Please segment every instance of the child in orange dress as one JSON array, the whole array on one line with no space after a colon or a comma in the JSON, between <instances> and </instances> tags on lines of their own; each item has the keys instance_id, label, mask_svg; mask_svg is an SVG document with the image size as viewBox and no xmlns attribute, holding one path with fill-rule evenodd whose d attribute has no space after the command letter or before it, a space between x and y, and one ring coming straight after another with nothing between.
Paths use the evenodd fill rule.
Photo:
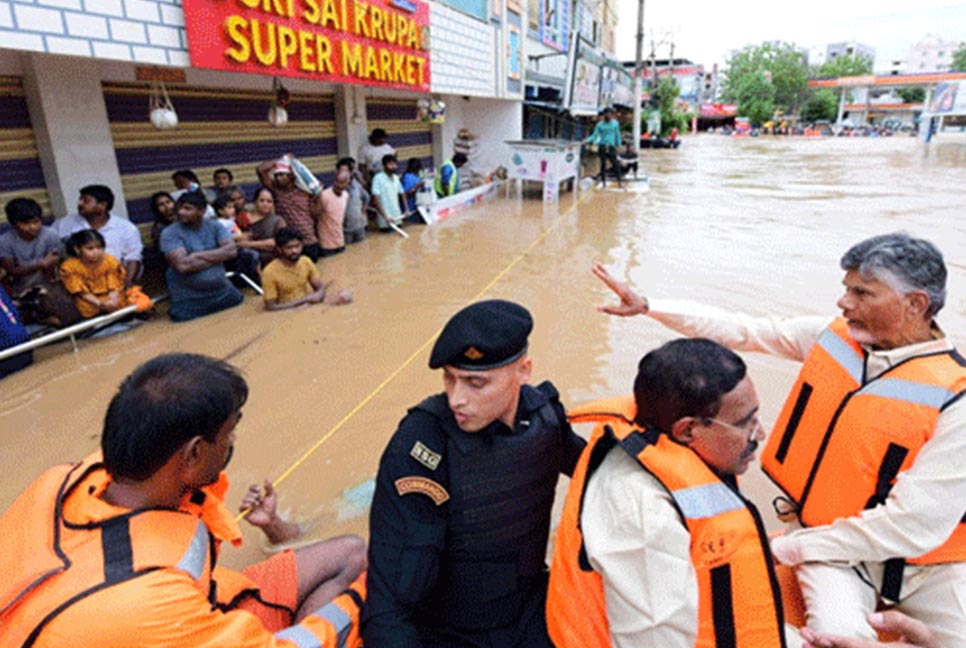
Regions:
<instances>
[{"instance_id":1,"label":"child in orange dress","mask_svg":"<svg viewBox=\"0 0 966 648\"><path fill-rule=\"evenodd\" d=\"M76 232L67 240L66 247L71 256L61 265L61 279L67 291L73 296L78 309L85 318L90 318L101 314L115 311L128 305L125 289L125 269L116 258L105 252L105 240L97 230L88 229Z\"/></svg>"}]
</instances>

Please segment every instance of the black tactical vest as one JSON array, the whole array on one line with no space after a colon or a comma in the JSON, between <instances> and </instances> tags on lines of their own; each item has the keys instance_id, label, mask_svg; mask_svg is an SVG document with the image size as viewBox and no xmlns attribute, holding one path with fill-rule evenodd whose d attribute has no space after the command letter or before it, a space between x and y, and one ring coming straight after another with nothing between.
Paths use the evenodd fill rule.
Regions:
<instances>
[{"instance_id":1,"label":"black tactical vest","mask_svg":"<svg viewBox=\"0 0 966 648\"><path fill-rule=\"evenodd\" d=\"M478 433L466 433L458 428L443 394L432 397L415 407L438 418L447 443L443 460L449 493L446 548L441 560L438 584L425 610L428 623L438 622L458 629L481 630L514 624L528 597L541 590L546 581L546 555L551 512L558 477L564 460L560 420L547 397L557 393L547 382L539 387L522 386L518 421L512 434L493 433L494 425Z\"/></svg>"}]
</instances>

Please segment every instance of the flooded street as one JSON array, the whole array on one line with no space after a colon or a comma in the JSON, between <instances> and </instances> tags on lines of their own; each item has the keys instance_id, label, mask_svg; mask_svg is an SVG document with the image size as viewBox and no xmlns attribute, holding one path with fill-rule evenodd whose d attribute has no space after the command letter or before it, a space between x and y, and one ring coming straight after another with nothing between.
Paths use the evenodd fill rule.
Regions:
<instances>
[{"instance_id":1,"label":"flooded street","mask_svg":"<svg viewBox=\"0 0 966 648\"><path fill-rule=\"evenodd\" d=\"M483 296L511 299L530 307L536 323L531 343L535 382L552 378L568 405L629 392L640 356L674 335L646 317L625 321L600 314L593 307L613 299L589 271L596 260L649 296L689 298L759 315L834 314L842 277L837 260L850 245L867 236L901 229L937 242L950 270L947 304L938 320L962 350L966 339L966 145L940 145L929 150L912 138L864 139L734 139L707 135L688 138L677 151L644 151L642 168L653 178L650 193L590 191L579 200L567 192L555 207L511 194L459 213L438 226L410 228L410 239L371 233L367 241L319 264L324 279L355 293L353 305L266 314L252 295L239 308L178 326L160 318L133 331L102 340L82 341L76 355L66 343L38 351L36 365L0 383L0 507L5 509L32 479L51 464L79 459L97 448L104 411L120 380L140 362L166 351L192 351L227 359L243 370L252 389L229 472L233 485L228 501L236 506L248 483L286 475L280 489L282 511L320 537L345 532L366 534L366 495L382 449L408 407L442 388L441 376L427 368L429 348L440 326L516 261ZM773 422L797 370L795 363L744 353L759 392L766 424ZM755 465L743 484L770 521L771 488ZM246 528L247 546L225 552L225 563L237 565L261 556L258 538Z\"/></svg>"}]
</instances>

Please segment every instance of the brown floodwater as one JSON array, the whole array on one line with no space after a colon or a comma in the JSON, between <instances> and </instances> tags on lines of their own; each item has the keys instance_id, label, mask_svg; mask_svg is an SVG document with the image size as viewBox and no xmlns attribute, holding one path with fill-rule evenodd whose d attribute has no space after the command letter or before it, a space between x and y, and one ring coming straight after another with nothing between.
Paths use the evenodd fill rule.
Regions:
<instances>
[{"instance_id":1,"label":"brown floodwater","mask_svg":"<svg viewBox=\"0 0 966 648\"><path fill-rule=\"evenodd\" d=\"M0 509L5 509L35 476L54 463L76 460L97 448L104 411L119 381L138 364L163 352L191 351L228 359L243 370L252 388L229 473L233 484L228 501L236 506L247 484L289 473L280 486L282 512L307 527L307 537L366 532L366 500L382 448L408 407L442 388L441 376L427 368L430 342L449 316L481 293L510 264L518 260L484 295L519 301L532 310L536 324L531 343L535 382L552 378L568 405L629 392L640 356L674 335L648 318L612 319L593 309L612 298L588 270L597 260L650 296L691 298L758 315L835 314L841 279L837 258L853 243L867 236L901 229L934 240L945 253L950 272L948 301L939 321L961 348L966 334L966 145L944 144L929 149L912 139L733 139L706 134L686 139L679 151L645 151L643 167L652 179L651 191L565 193L557 206L511 194L459 213L438 226L410 228L411 238L374 234L365 242L319 264L324 278L355 293L353 305L266 314L252 295L240 307L195 322L176 324L160 319L114 337L81 342L78 354L65 343L39 350L36 365L0 383ZM763 420L773 421L797 370L793 362L745 353L763 405ZM772 489L755 466L742 483L770 521ZM225 551L225 563L235 566L262 556L259 535L246 528L246 547Z\"/></svg>"}]
</instances>

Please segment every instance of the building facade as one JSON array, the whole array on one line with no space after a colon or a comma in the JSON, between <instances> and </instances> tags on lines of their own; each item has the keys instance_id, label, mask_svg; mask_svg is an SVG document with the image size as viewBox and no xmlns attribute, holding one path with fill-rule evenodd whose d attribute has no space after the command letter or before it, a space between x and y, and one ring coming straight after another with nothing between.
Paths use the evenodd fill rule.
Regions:
<instances>
[{"instance_id":1,"label":"building facade","mask_svg":"<svg viewBox=\"0 0 966 648\"><path fill-rule=\"evenodd\" d=\"M930 34L912 46L906 60L905 71L911 74L927 72L943 72L950 71L954 53L966 43L959 41L947 40L935 35Z\"/></svg>"},{"instance_id":2,"label":"building facade","mask_svg":"<svg viewBox=\"0 0 966 648\"><path fill-rule=\"evenodd\" d=\"M825 59L826 63L833 61L838 58L849 57L864 58L874 63L876 51L873 47L854 41L847 41L836 43L828 44L826 48Z\"/></svg>"},{"instance_id":3,"label":"building facade","mask_svg":"<svg viewBox=\"0 0 966 648\"><path fill-rule=\"evenodd\" d=\"M407 0L336 2L329 0L299 0L251 5L237 0L1 0L0 11L0 130L4 131L0 204L16 196L35 197L53 217L75 212L79 188L90 183L111 186L118 198L114 212L146 226L152 218L147 200L154 191L172 190L171 172L191 167L207 186L214 168L225 166L234 171L236 181L251 190L256 183L255 165L291 151L326 183L330 178L338 155L355 155L373 128L385 128L402 161L415 156L431 167L450 156L456 131L466 127L479 135L482 168L500 163L502 140L521 136L526 9L510 0ZM157 131L148 119L151 103L159 98L162 85L177 114L177 128ZM284 125L270 124L267 113L278 101L279 81L290 96ZM445 109L443 121L427 119L425 108L432 100Z\"/></svg>"}]
</instances>

